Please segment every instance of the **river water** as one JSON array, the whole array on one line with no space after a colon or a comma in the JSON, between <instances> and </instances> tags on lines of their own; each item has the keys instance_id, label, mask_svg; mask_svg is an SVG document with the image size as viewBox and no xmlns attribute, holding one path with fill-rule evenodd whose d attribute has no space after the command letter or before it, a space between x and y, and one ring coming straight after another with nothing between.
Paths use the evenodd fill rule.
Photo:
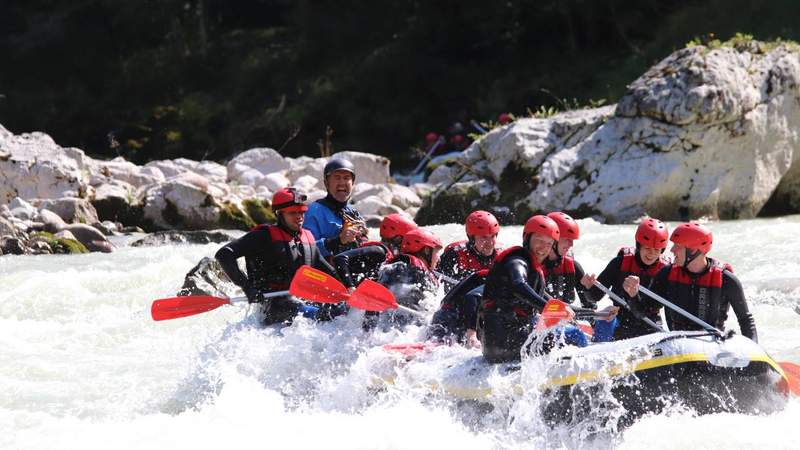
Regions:
<instances>
[{"instance_id":1,"label":"river water","mask_svg":"<svg viewBox=\"0 0 800 450\"><path fill-rule=\"evenodd\" d=\"M111 254L19 256L0 256L0 449L22 449L297 448L354 449L459 448L610 448L689 449L800 448L800 399L791 399L783 411L766 415L716 414L701 416L677 406L661 414L647 416L630 427L602 429L588 438L584 428L546 427L525 398L506 398L492 413L460 405L403 381L380 391L368 387L376 351L373 347L389 342L417 341L422 329L364 335L360 330L358 313L318 326L304 319L283 330L258 328L245 307L226 306L198 316L162 322L151 321L148 311L153 300L174 295L186 274L203 256L211 256L220 245L173 245L150 248L123 247ZM712 256L731 263L742 282L757 322L761 345L778 361L800 361L800 215L775 219L709 223L716 236ZM620 246L633 244L634 225L609 226L582 219L582 239L578 241L574 253L587 271L599 272ZM462 225L430 227L446 242L462 238ZM517 245L520 239L521 227L506 227L499 237L504 245Z\"/></svg>"}]
</instances>

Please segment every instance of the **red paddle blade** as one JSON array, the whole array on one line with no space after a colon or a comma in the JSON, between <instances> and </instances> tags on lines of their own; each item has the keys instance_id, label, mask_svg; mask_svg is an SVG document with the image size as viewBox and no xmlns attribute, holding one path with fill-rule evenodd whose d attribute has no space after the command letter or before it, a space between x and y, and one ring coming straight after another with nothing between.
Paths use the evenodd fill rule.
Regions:
<instances>
[{"instance_id":1,"label":"red paddle blade","mask_svg":"<svg viewBox=\"0 0 800 450\"><path fill-rule=\"evenodd\" d=\"M549 328L557 325L560 321L569 319L569 313L567 310L567 305L563 301L556 299L550 299L545 305L536 324L536 329L539 330Z\"/></svg>"},{"instance_id":2,"label":"red paddle blade","mask_svg":"<svg viewBox=\"0 0 800 450\"><path fill-rule=\"evenodd\" d=\"M348 292L344 285L330 275L307 265L302 265L296 272L293 278L289 289L289 293L294 296L322 303L335 303L346 301L348 297Z\"/></svg>"},{"instance_id":3,"label":"red paddle blade","mask_svg":"<svg viewBox=\"0 0 800 450\"><path fill-rule=\"evenodd\" d=\"M416 342L418 343L396 344L387 344L382 346L383 350L392 353L398 353L404 356L416 356L417 354L430 352L435 347L439 345L439 344L432 342Z\"/></svg>"},{"instance_id":4,"label":"red paddle blade","mask_svg":"<svg viewBox=\"0 0 800 450\"><path fill-rule=\"evenodd\" d=\"M211 296L185 296L181 297L176 297L160 299L154 301L151 307L151 313L153 320L157 321L166 320L190 316L209 311L230 303L228 299Z\"/></svg>"},{"instance_id":5,"label":"red paddle blade","mask_svg":"<svg viewBox=\"0 0 800 450\"><path fill-rule=\"evenodd\" d=\"M789 391L791 391L795 396L800 396L800 365L794 363L788 362L779 362L779 364L785 373Z\"/></svg>"},{"instance_id":6,"label":"red paddle blade","mask_svg":"<svg viewBox=\"0 0 800 450\"><path fill-rule=\"evenodd\" d=\"M370 311L384 311L388 309L396 309L398 306L394 296L387 288L380 284L371 280L364 280L359 285L347 301L349 306Z\"/></svg>"}]
</instances>

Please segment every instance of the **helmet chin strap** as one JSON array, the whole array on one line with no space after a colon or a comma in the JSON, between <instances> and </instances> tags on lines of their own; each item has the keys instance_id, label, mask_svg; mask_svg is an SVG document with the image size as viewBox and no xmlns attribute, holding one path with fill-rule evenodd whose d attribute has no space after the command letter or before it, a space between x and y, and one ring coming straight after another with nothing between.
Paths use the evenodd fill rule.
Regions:
<instances>
[{"instance_id":1,"label":"helmet chin strap","mask_svg":"<svg viewBox=\"0 0 800 450\"><path fill-rule=\"evenodd\" d=\"M557 257L557 259L560 259L564 256L562 255L561 255L558 249L558 241L554 241L552 245L552 249Z\"/></svg>"},{"instance_id":2,"label":"helmet chin strap","mask_svg":"<svg viewBox=\"0 0 800 450\"><path fill-rule=\"evenodd\" d=\"M683 265L683 269L684 268L688 270L688 265L702 254L699 250L695 250L691 251L690 249L686 248L685 251L685 260Z\"/></svg>"}]
</instances>

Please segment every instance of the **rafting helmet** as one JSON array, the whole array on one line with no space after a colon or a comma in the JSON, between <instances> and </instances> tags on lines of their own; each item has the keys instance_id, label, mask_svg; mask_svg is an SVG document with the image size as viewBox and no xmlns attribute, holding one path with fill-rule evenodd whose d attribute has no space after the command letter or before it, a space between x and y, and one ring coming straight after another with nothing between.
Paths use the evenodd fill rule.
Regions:
<instances>
[{"instance_id":1,"label":"rafting helmet","mask_svg":"<svg viewBox=\"0 0 800 450\"><path fill-rule=\"evenodd\" d=\"M272 198L272 206L273 212L277 212L281 210L289 212L305 212L309 209L306 203L307 199L306 195L298 192L296 188L292 187L286 187L275 192Z\"/></svg>"},{"instance_id":2,"label":"rafting helmet","mask_svg":"<svg viewBox=\"0 0 800 450\"><path fill-rule=\"evenodd\" d=\"M690 222L679 225L672 233L670 240L676 244L683 246L691 250L697 251L706 255L712 249L713 237L712 233L707 227L695 222Z\"/></svg>"},{"instance_id":3,"label":"rafting helmet","mask_svg":"<svg viewBox=\"0 0 800 450\"><path fill-rule=\"evenodd\" d=\"M401 250L403 253L412 254L417 253L426 248L430 248L434 250L442 248L443 246L439 238L429 231L421 228L416 228L406 233L403 237L401 246Z\"/></svg>"},{"instance_id":4,"label":"rafting helmet","mask_svg":"<svg viewBox=\"0 0 800 450\"><path fill-rule=\"evenodd\" d=\"M354 182L356 178L355 168L352 162L348 160L339 158L332 158L324 167L323 172L325 180L332 173L338 170L343 170L351 173L353 177Z\"/></svg>"},{"instance_id":5,"label":"rafting helmet","mask_svg":"<svg viewBox=\"0 0 800 450\"><path fill-rule=\"evenodd\" d=\"M540 234L550 238L557 242L560 237L560 231L557 223L550 217L543 215L535 215L527 220L523 229L523 234L524 244L527 245L527 241L526 237L531 234Z\"/></svg>"},{"instance_id":6,"label":"rafting helmet","mask_svg":"<svg viewBox=\"0 0 800 450\"><path fill-rule=\"evenodd\" d=\"M380 227L380 234L381 238L388 240L399 236L403 236L410 231L415 229L419 226L414 221L398 213L393 213L385 217L382 221Z\"/></svg>"},{"instance_id":7,"label":"rafting helmet","mask_svg":"<svg viewBox=\"0 0 800 450\"><path fill-rule=\"evenodd\" d=\"M491 236L499 233L500 226L495 216L487 211L480 210L472 212L468 215L465 222L466 228L466 233L468 237L479 236Z\"/></svg>"},{"instance_id":8,"label":"rafting helmet","mask_svg":"<svg viewBox=\"0 0 800 450\"><path fill-rule=\"evenodd\" d=\"M576 221L570 216L562 212L550 212L547 216L557 223L557 225L560 232L560 238L567 238L575 240L578 240L580 236L580 230Z\"/></svg>"},{"instance_id":9,"label":"rafting helmet","mask_svg":"<svg viewBox=\"0 0 800 450\"><path fill-rule=\"evenodd\" d=\"M641 221L637 229L635 236L635 240L639 245L663 250L666 249L669 236L668 230L666 226L662 221L648 217Z\"/></svg>"}]
</instances>

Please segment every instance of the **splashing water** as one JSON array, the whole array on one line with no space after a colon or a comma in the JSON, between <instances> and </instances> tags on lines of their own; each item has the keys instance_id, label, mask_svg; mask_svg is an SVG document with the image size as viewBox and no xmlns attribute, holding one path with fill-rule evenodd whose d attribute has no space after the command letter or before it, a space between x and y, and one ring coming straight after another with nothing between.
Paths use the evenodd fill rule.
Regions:
<instances>
[{"instance_id":1,"label":"splashing water","mask_svg":"<svg viewBox=\"0 0 800 450\"><path fill-rule=\"evenodd\" d=\"M460 401L433 387L483 366L479 351L456 347L441 347L413 363L380 350L381 344L419 341L425 328L413 325L402 331L387 329L364 334L359 312L319 325L301 317L289 328L260 327L245 308L224 307L198 316L156 323L148 315L153 299L172 296L182 284L184 274L202 257L213 255L218 245L175 245L154 248L123 247L113 254L18 256L0 256L0 368L0 430L0 448L27 449L74 448L88 449L229 448L292 446L298 448L429 448L440 445L457 448L800 448L800 438L793 428L800 419L800 400L794 398L778 413L756 416L727 413L701 415L677 402L626 427L621 424L623 411L607 380L572 388L571 393L592 413L567 423L549 423L542 409L553 397L535 386L557 355L526 359L516 372L506 372L495 366L483 372L492 393L487 402ZM800 329L795 308L800 306L800 240L787 238L800 230L800 216L775 219L711 223L716 239L712 255L732 264L744 287L758 327L761 345L777 360L800 362ZM635 225L608 226L582 219L582 237L573 252L588 272L599 272L621 246L631 245ZM463 225L430 227L445 242L463 239ZM521 227L505 227L498 238L505 245L518 245ZM442 297L424 300L427 310ZM379 380L381 374L393 379L389 386ZM605 356L614 364L626 356ZM617 382L635 384L633 376ZM727 326L739 329L733 316Z\"/></svg>"}]
</instances>

